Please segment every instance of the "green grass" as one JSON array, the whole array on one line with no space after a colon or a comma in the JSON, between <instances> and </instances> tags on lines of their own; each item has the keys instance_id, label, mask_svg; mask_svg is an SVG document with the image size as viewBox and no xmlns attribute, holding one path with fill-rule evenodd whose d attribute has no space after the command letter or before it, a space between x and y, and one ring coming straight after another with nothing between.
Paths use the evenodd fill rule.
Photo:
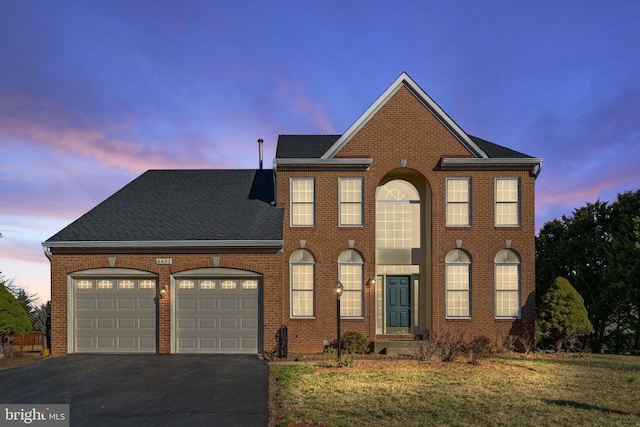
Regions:
<instances>
[{"instance_id":1,"label":"green grass","mask_svg":"<svg viewBox=\"0 0 640 427\"><path fill-rule=\"evenodd\" d=\"M389 361L382 370L378 364L369 369L366 362L358 362L357 368L313 369L307 365L271 365L270 369L274 385L271 397L279 408L277 422L284 426L294 421L331 426L475 426L640 426L640 358L629 356L594 355L576 359L498 359L484 362L479 366L457 363L421 363L396 365Z\"/></svg>"}]
</instances>

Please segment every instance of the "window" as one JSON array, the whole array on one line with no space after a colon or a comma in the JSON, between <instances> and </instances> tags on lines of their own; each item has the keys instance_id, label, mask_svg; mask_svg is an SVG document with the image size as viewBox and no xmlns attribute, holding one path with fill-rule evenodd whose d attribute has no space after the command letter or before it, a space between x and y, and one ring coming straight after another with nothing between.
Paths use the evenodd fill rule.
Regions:
<instances>
[{"instance_id":1,"label":"window","mask_svg":"<svg viewBox=\"0 0 640 427\"><path fill-rule=\"evenodd\" d=\"M446 316L449 318L467 318L471 317L470 302L470 266L471 264L469 256L463 251L457 249L449 252L446 258Z\"/></svg>"},{"instance_id":2,"label":"window","mask_svg":"<svg viewBox=\"0 0 640 427\"><path fill-rule=\"evenodd\" d=\"M470 226L470 178L447 178L447 187L446 191L447 201L447 215L446 213L447 226Z\"/></svg>"},{"instance_id":3,"label":"window","mask_svg":"<svg viewBox=\"0 0 640 427\"><path fill-rule=\"evenodd\" d=\"M291 178L291 226L314 226L315 222L315 182L314 178Z\"/></svg>"},{"instance_id":4,"label":"window","mask_svg":"<svg viewBox=\"0 0 640 427\"><path fill-rule=\"evenodd\" d=\"M201 280L199 285L201 290L212 290L216 289L216 281L214 280Z\"/></svg>"},{"instance_id":5,"label":"window","mask_svg":"<svg viewBox=\"0 0 640 427\"><path fill-rule=\"evenodd\" d=\"M339 178L339 226L363 226L363 182L362 178Z\"/></svg>"},{"instance_id":6,"label":"window","mask_svg":"<svg viewBox=\"0 0 640 427\"><path fill-rule=\"evenodd\" d=\"M242 289L245 290L254 290L258 289L258 281L256 280L243 280L242 283Z\"/></svg>"},{"instance_id":7,"label":"window","mask_svg":"<svg viewBox=\"0 0 640 427\"><path fill-rule=\"evenodd\" d=\"M518 226L520 213L519 210L519 178L496 178L495 186L495 226Z\"/></svg>"},{"instance_id":8,"label":"window","mask_svg":"<svg viewBox=\"0 0 640 427\"><path fill-rule=\"evenodd\" d=\"M99 282L98 280L97 287L99 289L113 289L113 285L114 285L113 281L107 280L100 280Z\"/></svg>"},{"instance_id":9,"label":"window","mask_svg":"<svg viewBox=\"0 0 640 427\"><path fill-rule=\"evenodd\" d=\"M407 249L420 247L420 195L414 186L405 180L392 180L379 187L376 198L376 249Z\"/></svg>"},{"instance_id":10,"label":"window","mask_svg":"<svg viewBox=\"0 0 640 427\"><path fill-rule=\"evenodd\" d=\"M338 258L339 270L339 279L343 286L343 292L340 303L341 307L341 317L363 317L363 261L361 257L355 250L350 249L342 252Z\"/></svg>"},{"instance_id":11,"label":"window","mask_svg":"<svg viewBox=\"0 0 640 427\"><path fill-rule=\"evenodd\" d=\"M93 281L89 280L78 280L76 284L76 288L80 290L93 289Z\"/></svg>"},{"instance_id":12,"label":"window","mask_svg":"<svg viewBox=\"0 0 640 427\"><path fill-rule=\"evenodd\" d=\"M221 282L221 284L220 288L223 290L233 290L237 288L237 282L234 280L225 280Z\"/></svg>"},{"instance_id":13,"label":"window","mask_svg":"<svg viewBox=\"0 0 640 427\"><path fill-rule=\"evenodd\" d=\"M195 284L194 281L190 280L180 280L178 283L178 288L184 290L190 290L195 288Z\"/></svg>"},{"instance_id":14,"label":"window","mask_svg":"<svg viewBox=\"0 0 640 427\"><path fill-rule=\"evenodd\" d=\"M504 249L499 251L494 260L495 264L495 313L497 318L520 318L520 261L518 256L512 251L508 249Z\"/></svg>"},{"instance_id":15,"label":"window","mask_svg":"<svg viewBox=\"0 0 640 427\"><path fill-rule=\"evenodd\" d=\"M139 289L155 289L155 280L143 280L139 282Z\"/></svg>"},{"instance_id":16,"label":"window","mask_svg":"<svg viewBox=\"0 0 640 427\"><path fill-rule=\"evenodd\" d=\"M134 282L131 280L120 280L118 283L118 288L121 289L134 289Z\"/></svg>"},{"instance_id":17,"label":"window","mask_svg":"<svg viewBox=\"0 0 640 427\"><path fill-rule=\"evenodd\" d=\"M292 253L289 260L290 264L291 303L291 317L314 317L314 302L315 296L314 273L315 262L313 256L309 251L302 249L298 249Z\"/></svg>"}]
</instances>

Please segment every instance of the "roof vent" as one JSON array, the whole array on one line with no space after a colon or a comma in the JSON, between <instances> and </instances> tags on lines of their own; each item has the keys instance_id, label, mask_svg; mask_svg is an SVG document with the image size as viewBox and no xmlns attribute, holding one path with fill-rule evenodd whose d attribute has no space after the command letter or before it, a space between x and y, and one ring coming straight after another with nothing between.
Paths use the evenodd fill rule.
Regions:
<instances>
[{"instance_id":1,"label":"roof vent","mask_svg":"<svg viewBox=\"0 0 640 427\"><path fill-rule=\"evenodd\" d=\"M258 139L259 151L259 169L262 170L263 168L263 139Z\"/></svg>"}]
</instances>

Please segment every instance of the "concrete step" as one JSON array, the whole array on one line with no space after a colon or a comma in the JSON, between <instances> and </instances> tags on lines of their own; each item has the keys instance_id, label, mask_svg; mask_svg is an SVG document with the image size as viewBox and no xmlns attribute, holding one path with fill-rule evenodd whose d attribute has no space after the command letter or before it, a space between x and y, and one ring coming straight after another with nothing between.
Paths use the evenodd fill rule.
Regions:
<instances>
[{"instance_id":1,"label":"concrete step","mask_svg":"<svg viewBox=\"0 0 640 427\"><path fill-rule=\"evenodd\" d=\"M414 340L408 341L399 341L396 340L392 341L376 341L374 344L374 353L392 355L410 355L413 353L412 346L415 342Z\"/></svg>"}]
</instances>

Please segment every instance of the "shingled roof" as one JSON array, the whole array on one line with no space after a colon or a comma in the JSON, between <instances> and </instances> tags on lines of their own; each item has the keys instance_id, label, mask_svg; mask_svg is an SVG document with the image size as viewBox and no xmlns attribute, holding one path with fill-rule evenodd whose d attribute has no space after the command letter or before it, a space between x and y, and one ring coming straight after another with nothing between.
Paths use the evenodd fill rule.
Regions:
<instances>
[{"instance_id":1,"label":"shingled roof","mask_svg":"<svg viewBox=\"0 0 640 427\"><path fill-rule=\"evenodd\" d=\"M333 145L342 135L279 135L276 154L276 158L288 159L297 158L321 158ZM469 135L470 139L491 158L502 158L506 159L533 158L530 156L480 138Z\"/></svg>"},{"instance_id":2,"label":"shingled roof","mask_svg":"<svg viewBox=\"0 0 640 427\"><path fill-rule=\"evenodd\" d=\"M80 241L123 242L183 241L196 240L204 241L221 240L282 240L283 228L283 210L270 205L274 198L273 170L149 170L49 239L44 243Z\"/></svg>"}]
</instances>

